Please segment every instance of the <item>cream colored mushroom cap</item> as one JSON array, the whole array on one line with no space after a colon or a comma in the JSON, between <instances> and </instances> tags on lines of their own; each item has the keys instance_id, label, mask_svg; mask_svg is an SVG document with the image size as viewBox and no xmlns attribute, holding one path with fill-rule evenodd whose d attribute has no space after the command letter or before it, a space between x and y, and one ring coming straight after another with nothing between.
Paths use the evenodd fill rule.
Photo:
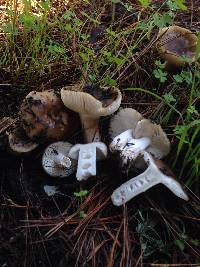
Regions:
<instances>
[{"instance_id":1,"label":"cream colored mushroom cap","mask_svg":"<svg viewBox=\"0 0 200 267\"><path fill-rule=\"evenodd\" d=\"M162 57L170 64L177 66L181 66L185 63L181 56L186 56L190 58L192 63L195 60L196 48L197 43L198 39L196 35L191 32L190 30L177 26L169 26L171 27L167 27L160 29L157 37L158 41L156 45L159 52ZM182 49L182 54L181 51L181 47Z\"/></svg>"},{"instance_id":2,"label":"cream colored mushroom cap","mask_svg":"<svg viewBox=\"0 0 200 267\"><path fill-rule=\"evenodd\" d=\"M116 92L117 97L113 101L111 104L105 107L103 106L102 102L97 99L91 95L85 92L81 92L75 91L66 90L66 88L62 88L64 89L61 89L61 98L65 106L70 109L81 114L87 115L93 118L98 118L102 116L106 116L110 115L116 111L119 107L121 103L122 96L120 90L116 88L114 88L114 92Z\"/></svg>"},{"instance_id":3,"label":"cream colored mushroom cap","mask_svg":"<svg viewBox=\"0 0 200 267\"><path fill-rule=\"evenodd\" d=\"M134 109L130 108L123 108L125 109L121 109L117 114L113 116L110 123L109 132L111 138L113 139L120 134L125 131L129 129L133 129L133 136L137 124L139 121L143 119L143 117L139 112Z\"/></svg>"},{"instance_id":4,"label":"cream colored mushroom cap","mask_svg":"<svg viewBox=\"0 0 200 267\"><path fill-rule=\"evenodd\" d=\"M150 145L146 150L147 151L154 155L157 158L162 158L168 154L170 150L170 143L168 138L164 131L162 130L161 126L151 122L150 120L146 119L141 119L143 120L139 121L136 127L135 132L135 138L138 138L147 137L151 140L151 144Z\"/></svg>"}]
</instances>

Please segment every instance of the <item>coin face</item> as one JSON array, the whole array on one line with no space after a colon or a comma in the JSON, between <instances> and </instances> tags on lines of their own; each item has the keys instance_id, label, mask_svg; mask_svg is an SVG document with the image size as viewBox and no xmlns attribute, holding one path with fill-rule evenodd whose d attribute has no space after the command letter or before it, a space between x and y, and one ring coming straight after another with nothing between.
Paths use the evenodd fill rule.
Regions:
<instances>
[{"instance_id":1,"label":"coin face","mask_svg":"<svg viewBox=\"0 0 200 267\"><path fill-rule=\"evenodd\" d=\"M45 172L51 176L64 178L69 176L75 172L77 168L77 160L71 159L68 155L70 150L72 146L73 145L67 142L57 142L48 146L45 150L42 159L42 165Z\"/></svg>"}]
</instances>

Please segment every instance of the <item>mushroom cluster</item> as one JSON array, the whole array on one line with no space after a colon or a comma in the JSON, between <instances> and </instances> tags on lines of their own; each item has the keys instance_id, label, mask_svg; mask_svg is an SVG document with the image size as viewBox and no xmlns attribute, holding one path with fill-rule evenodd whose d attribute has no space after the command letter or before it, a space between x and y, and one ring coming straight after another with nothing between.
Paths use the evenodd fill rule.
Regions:
<instances>
[{"instance_id":1,"label":"mushroom cluster","mask_svg":"<svg viewBox=\"0 0 200 267\"><path fill-rule=\"evenodd\" d=\"M76 84L62 88L60 94L51 90L40 92L32 91L24 99L20 109L20 126L9 133L8 136L10 147L13 151L20 153L26 153L31 151L37 147L39 143L43 143L55 141L45 149L42 160L42 164L45 172L54 177L67 177L76 171L76 177L78 181L86 180L88 177L96 175L96 161L106 159L108 152L107 146L101 140L99 125L100 118L112 115L120 106L122 98L120 90L116 87L108 88L101 88L86 86L82 83ZM114 191L111 198L114 205L120 206L139 194L159 183L163 184L167 187L176 195L185 200L189 199L178 182L160 159L167 155L170 150L170 143L165 133L160 125L156 124L145 118L137 111L130 108L126 108L121 110L111 118L109 133L112 140L109 146L110 152L119 154L122 167L126 165L140 168L143 172L122 185ZM166 66L182 66L185 62L184 57L189 58L191 63L200 55L196 55L197 42L198 38L189 30L176 26L171 26L160 30L157 39L157 48L160 54L166 60ZM81 122L84 135L84 144L75 144L74 146L66 141L79 129L79 116Z\"/></svg>"},{"instance_id":2,"label":"mushroom cluster","mask_svg":"<svg viewBox=\"0 0 200 267\"><path fill-rule=\"evenodd\" d=\"M123 184L113 192L111 199L114 205L119 206L128 201L137 195L147 190L157 184L161 183L168 187L173 193L184 200L189 200L186 194L183 190L179 182L175 180L173 175L169 172L164 164L160 159L167 155L170 150L170 143L165 133L162 129L160 125L155 124L148 120L143 118L143 116L135 110L127 108L120 111L112 119L110 125L110 134L112 139L113 139L110 145L110 150L112 153L119 152L122 165L129 163L130 164L139 166L144 172Z\"/></svg>"},{"instance_id":3,"label":"mushroom cluster","mask_svg":"<svg viewBox=\"0 0 200 267\"><path fill-rule=\"evenodd\" d=\"M132 161L136 159L141 152L145 150L153 155L157 158L162 158L168 154L170 149L170 143L165 133L162 129L161 126L154 123L149 120L143 118L143 116L134 109L126 108L118 112L112 119L110 125L110 135L113 140L110 145L111 152L120 151L121 156L123 164L128 162L126 161Z\"/></svg>"},{"instance_id":4,"label":"mushroom cluster","mask_svg":"<svg viewBox=\"0 0 200 267\"><path fill-rule=\"evenodd\" d=\"M26 152L37 147L37 143L33 140L41 140L44 138L50 140L59 140L59 141L50 145L45 149L42 160L42 164L45 172L54 177L65 177L69 176L76 171L76 177L78 181L86 180L88 177L96 175L96 160L101 160L106 158L108 153L106 145L101 140L99 128L99 121L100 117L111 115L118 109L121 103L121 92L116 88L97 90L86 87L80 84L73 86L64 87L61 91L61 98L52 91L39 92L30 92L23 102L20 112L23 128L16 129L9 137L10 146L12 147L21 140L25 135L27 147L22 149L17 146L18 151L22 152ZM109 131L112 141L109 147L112 153L120 153L121 164L124 165L128 163L134 166L140 167L144 172L123 184L113 192L111 197L113 204L119 206L128 201L137 195L147 190L157 184L161 183L168 187L173 193L183 199L188 200L187 196L179 183L159 159L167 155L170 149L170 143L165 133L160 126L144 118L140 113L135 110L130 108L120 110L111 120ZM85 138L85 144L77 144L73 145L67 142L61 142L60 140L65 139L77 128L77 124L76 115L72 112L77 112L80 117Z\"/></svg>"}]
</instances>

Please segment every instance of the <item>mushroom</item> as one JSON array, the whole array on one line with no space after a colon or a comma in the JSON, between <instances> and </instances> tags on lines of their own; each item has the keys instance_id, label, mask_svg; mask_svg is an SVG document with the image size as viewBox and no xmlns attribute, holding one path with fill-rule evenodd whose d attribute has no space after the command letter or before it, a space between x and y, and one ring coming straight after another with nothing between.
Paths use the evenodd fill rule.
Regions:
<instances>
[{"instance_id":1,"label":"mushroom","mask_svg":"<svg viewBox=\"0 0 200 267\"><path fill-rule=\"evenodd\" d=\"M173 66L177 67L181 66L185 64L184 58L182 57L188 57L190 60L190 62L194 62L196 57L196 51L197 43L198 39L196 35L191 32L190 30L177 26L169 26L171 27L167 27L160 29L157 39L158 39L156 46L161 56L165 59L166 63L166 67L169 66Z\"/></svg>"},{"instance_id":2,"label":"mushroom","mask_svg":"<svg viewBox=\"0 0 200 267\"><path fill-rule=\"evenodd\" d=\"M39 146L38 145L38 144L30 140L26 135L22 128L17 127L9 132L7 132L8 137L9 149L13 152L17 154L21 154L28 153L32 151Z\"/></svg>"},{"instance_id":3,"label":"mushroom","mask_svg":"<svg viewBox=\"0 0 200 267\"><path fill-rule=\"evenodd\" d=\"M134 109L130 108L123 108L125 109L121 109L115 116L114 115L111 119L109 130L110 137L113 139L117 136L123 132L124 132L129 129L133 129L134 130L137 124L143 117L139 112Z\"/></svg>"},{"instance_id":4,"label":"mushroom","mask_svg":"<svg viewBox=\"0 0 200 267\"><path fill-rule=\"evenodd\" d=\"M101 90L97 90L90 87L83 87L83 85L67 86L61 90L61 98L66 107L70 109L79 113L83 127L84 131L85 141L88 144L80 144L76 145L71 149L69 153L71 157L78 160L78 167L76 176L79 181L84 180L91 176L96 176L96 159L104 159L107 155L107 148L104 143L100 142L99 123L99 118L103 116L107 116L112 114L119 108L121 101L121 93L118 88L114 88Z\"/></svg>"},{"instance_id":5,"label":"mushroom","mask_svg":"<svg viewBox=\"0 0 200 267\"><path fill-rule=\"evenodd\" d=\"M169 153L170 147L170 143L166 135L162 129L161 126L151 122L151 120L143 119L142 115L135 110L128 109L124 109L119 112L112 119L110 125L110 133L112 138L115 131L116 133L116 127L121 134L115 136L109 147L111 152L119 151L124 164L125 162L126 164L128 160L131 161L135 160L142 151L145 150L151 153L157 158L162 158ZM126 123L126 128L130 127L124 131L125 127L124 126ZM125 118L125 114L127 114L127 121Z\"/></svg>"},{"instance_id":6,"label":"mushroom","mask_svg":"<svg viewBox=\"0 0 200 267\"><path fill-rule=\"evenodd\" d=\"M79 123L78 117L75 113L71 111L66 109L61 100L59 96L52 90L40 92L33 91L28 94L22 103L20 111L21 123L23 128L30 139L38 142L42 142L48 140L64 140L68 138L78 129Z\"/></svg>"},{"instance_id":7,"label":"mushroom","mask_svg":"<svg viewBox=\"0 0 200 267\"><path fill-rule=\"evenodd\" d=\"M94 141L100 141L99 125L98 127L99 122L99 118L113 114L119 107L121 103L122 96L120 90L116 88L112 88L110 89L106 88L102 90L98 89L91 90L87 87L79 86L80 91L76 91L78 86L77 85L73 86L69 86L65 87L61 90L61 98L65 106L73 111L78 112L81 119L85 137L85 141L88 143ZM85 91L82 90L85 89Z\"/></svg>"},{"instance_id":8,"label":"mushroom","mask_svg":"<svg viewBox=\"0 0 200 267\"><path fill-rule=\"evenodd\" d=\"M56 177L66 177L70 175L74 172L75 172L77 165L77 161L69 157L69 152L72 146L73 145L67 142L60 142L62 141L53 143L46 148L43 155L42 160L42 165L45 172L51 176Z\"/></svg>"},{"instance_id":9,"label":"mushroom","mask_svg":"<svg viewBox=\"0 0 200 267\"><path fill-rule=\"evenodd\" d=\"M44 185L43 188L45 192L47 195L48 196L50 197L55 195L55 194L59 193L58 188L58 187L50 185Z\"/></svg>"},{"instance_id":10,"label":"mushroom","mask_svg":"<svg viewBox=\"0 0 200 267\"><path fill-rule=\"evenodd\" d=\"M77 180L81 181L86 179L91 176L96 176L96 160L101 160L107 157L107 148L105 144L101 142L92 142L94 143L84 144L78 144L72 147L69 153L69 156L74 159L78 159L78 166L76 176Z\"/></svg>"},{"instance_id":11,"label":"mushroom","mask_svg":"<svg viewBox=\"0 0 200 267\"><path fill-rule=\"evenodd\" d=\"M174 176L171 171L167 168L161 160L155 159L148 152L144 151L143 156L144 161L148 166L146 170L141 174L131 179L123 184L114 191L111 197L111 199L114 205L117 206L124 204L139 194L160 183L164 185L173 192L176 196L181 198L187 201L188 200L188 196L183 190L179 182L175 180Z\"/></svg>"}]
</instances>

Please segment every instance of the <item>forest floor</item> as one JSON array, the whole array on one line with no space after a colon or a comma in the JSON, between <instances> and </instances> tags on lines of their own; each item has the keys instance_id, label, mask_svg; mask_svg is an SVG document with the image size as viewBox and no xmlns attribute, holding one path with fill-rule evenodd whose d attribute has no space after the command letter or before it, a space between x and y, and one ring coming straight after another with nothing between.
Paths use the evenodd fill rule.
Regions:
<instances>
[{"instance_id":1,"label":"forest floor","mask_svg":"<svg viewBox=\"0 0 200 267\"><path fill-rule=\"evenodd\" d=\"M163 266L168 263L174 266L200 266L200 193L199 180L200 158L200 79L199 62L185 65L180 69L166 70L156 48L156 40L159 29L171 25L177 25L189 29L198 35L198 48L200 51L200 9L199 0L187 1L150 1L146 0L134 1L107 0L61 1L19 1L15 0L5 1L0 0L0 7L0 177L0 267L15 266L51 266L104 267ZM112 203L110 197L114 189L122 182L115 160L100 162L97 167L97 176L79 184L74 175L68 179L51 178L46 175L41 166L41 158L46 144L42 145L33 153L25 157L13 155L8 150L7 132L13 123L9 118L18 119L18 112L23 99L30 91L42 91L50 88L58 91L64 86L76 83L83 79L86 84L94 86L117 86L123 95L121 107L133 108L141 112L145 118L149 118L162 126L171 141L171 152L164 160L173 171L185 189L189 197L188 203L179 199L163 186L159 185L136 197L122 207L115 207ZM110 140L108 134L109 118L101 120L102 141L108 144ZM57 187L58 193L48 198L44 190L44 185L53 185ZM82 139L82 131L68 139L73 145Z\"/></svg>"}]
</instances>

